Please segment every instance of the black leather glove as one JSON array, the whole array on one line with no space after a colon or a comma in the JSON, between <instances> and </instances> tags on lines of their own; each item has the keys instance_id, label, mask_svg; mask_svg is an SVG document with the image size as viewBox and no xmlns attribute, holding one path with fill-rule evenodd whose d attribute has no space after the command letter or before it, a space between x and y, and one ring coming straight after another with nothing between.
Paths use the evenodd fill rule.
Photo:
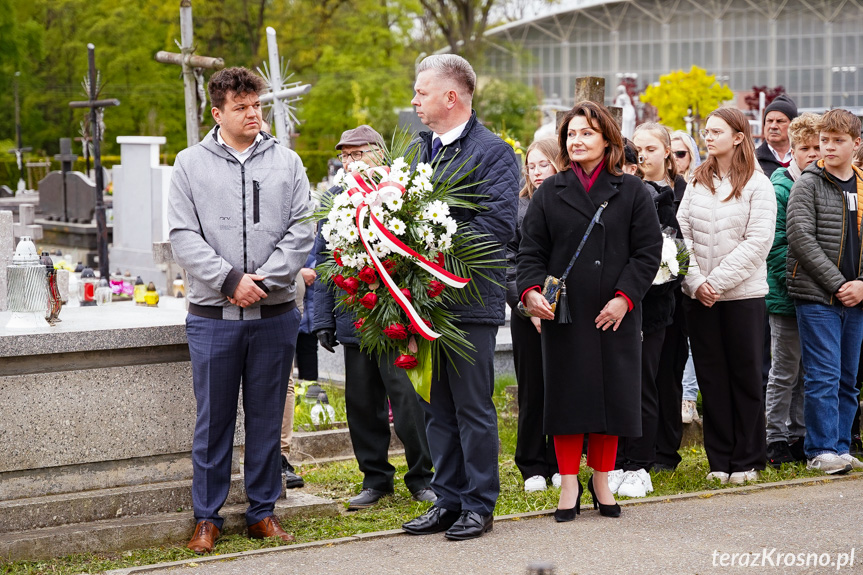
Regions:
<instances>
[{"instance_id":1,"label":"black leather glove","mask_svg":"<svg viewBox=\"0 0 863 575\"><path fill-rule=\"evenodd\" d=\"M335 336L335 330L327 328L321 329L315 332L319 342L322 347L329 352L334 353L334 347L338 346L339 344Z\"/></svg>"}]
</instances>

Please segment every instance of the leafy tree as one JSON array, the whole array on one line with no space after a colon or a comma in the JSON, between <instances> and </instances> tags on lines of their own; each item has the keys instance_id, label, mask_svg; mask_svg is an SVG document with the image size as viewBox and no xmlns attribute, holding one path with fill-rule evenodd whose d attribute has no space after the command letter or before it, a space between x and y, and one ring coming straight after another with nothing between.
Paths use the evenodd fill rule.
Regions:
<instances>
[{"instance_id":1,"label":"leafy tree","mask_svg":"<svg viewBox=\"0 0 863 575\"><path fill-rule=\"evenodd\" d=\"M518 82L510 82L494 79L485 84L477 93L474 99L473 107L477 110L478 116L488 128L497 133L507 133L523 143L532 141L534 133L539 126L538 98L533 89Z\"/></svg>"},{"instance_id":2,"label":"leafy tree","mask_svg":"<svg viewBox=\"0 0 863 575\"><path fill-rule=\"evenodd\" d=\"M656 107L660 122L673 129L686 129L686 116L691 116L696 130L701 123L701 119L723 103L733 98L733 93L727 86L717 82L715 75L710 75L703 69L693 65L690 71L677 70L660 77L659 83L647 87L641 97L642 101Z\"/></svg>"},{"instance_id":3,"label":"leafy tree","mask_svg":"<svg viewBox=\"0 0 863 575\"><path fill-rule=\"evenodd\" d=\"M768 88L765 86L753 86L752 93L745 97L745 102L749 110L759 110L759 96L761 92L765 93L765 106L769 105L778 95L786 93L786 91L784 87L780 85L773 88Z\"/></svg>"}]
</instances>

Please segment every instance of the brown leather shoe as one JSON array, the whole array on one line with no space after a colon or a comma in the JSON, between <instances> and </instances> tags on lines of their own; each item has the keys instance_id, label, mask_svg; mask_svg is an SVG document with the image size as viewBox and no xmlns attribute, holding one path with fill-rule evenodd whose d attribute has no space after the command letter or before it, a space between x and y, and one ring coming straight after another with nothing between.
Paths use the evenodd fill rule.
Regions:
<instances>
[{"instance_id":1,"label":"brown leather shoe","mask_svg":"<svg viewBox=\"0 0 863 575\"><path fill-rule=\"evenodd\" d=\"M197 523L194 534L187 546L189 549L198 554L210 553L214 550L215 542L218 538L220 534L220 530L212 523L204 520Z\"/></svg>"},{"instance_id":2,"label":"brown leather shoe","mask_svg":"<svg viewBox=\"0 0 863 575\"><path fill-rule=\"evenodd\" d=\"M262 539L272 537L277 537L286 542L292 542L296 539L293 535L289 534L283 530L278 520L274 515L263 519L255 524L248 527L248 533L251 538Z\"/></svg>"}]
</instances>

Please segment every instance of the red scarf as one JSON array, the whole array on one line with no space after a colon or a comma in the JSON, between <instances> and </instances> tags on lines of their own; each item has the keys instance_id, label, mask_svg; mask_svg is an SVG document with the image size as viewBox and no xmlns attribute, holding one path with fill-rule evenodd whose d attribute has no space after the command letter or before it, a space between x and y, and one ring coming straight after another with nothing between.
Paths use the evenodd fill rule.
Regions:
<instances>
[{"instance_id":1,"label":"red scarf","mask_svg":"<svg viewBox=\"0 0 863 575\"><path fill-rule=\"evenodd\" d=\"M585 191L589 193L590 189L600 173L605 163L605 158L603 158L590 174L586 173L580 164L573 162L572 167L574 172L584 187Z\"/></svg>"}]
</instances>

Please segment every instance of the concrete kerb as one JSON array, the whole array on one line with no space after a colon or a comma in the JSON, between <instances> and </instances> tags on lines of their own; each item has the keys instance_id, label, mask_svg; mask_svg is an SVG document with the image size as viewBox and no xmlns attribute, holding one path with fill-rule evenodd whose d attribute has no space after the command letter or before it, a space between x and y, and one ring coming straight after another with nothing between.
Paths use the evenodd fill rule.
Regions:
<instances>
[{"instance_id":1,"label":"concrete kerb","mask_svg":"<svg viewBox=\"0 0 863 575\"><path fill-rule=\"evenodd\" d=\"M104 575L129 575L149 572L166 568L187 566L192 563L201 564L281 552L289 552L293 550L332 546L345 543L405 535L401 529L393 529L340 538L220 555L204 556L191 559L107 571ZM738 487L702 491L672 495L667 495L620 501L621 507L645 505L695 499L702 499L727 495L744 495L765 490L822 484L838 481L863 479L863 473L851 473L846 475L832 476L808 477L770 483L745 485ZM516 521L550 515L554 512L553 508L523 513L496 516L494 521Z\"/></svg>"}]
</instances>

